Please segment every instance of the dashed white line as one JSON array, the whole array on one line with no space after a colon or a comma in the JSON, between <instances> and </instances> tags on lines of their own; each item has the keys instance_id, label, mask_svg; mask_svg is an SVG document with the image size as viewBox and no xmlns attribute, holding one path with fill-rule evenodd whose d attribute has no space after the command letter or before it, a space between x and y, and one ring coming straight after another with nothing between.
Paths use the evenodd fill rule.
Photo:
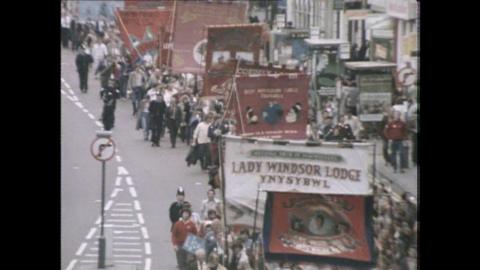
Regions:
<instances>
[{"instance_id":1,"label":"dashed white line","mask_svg":"<svg viewBox=\"0 0 480 270\"><path fill-rule=\"evenodd\" d=\"M119 260L114 260L115 263L119 263L130 264L141 264L141 261L135 261Z\"/></svg>"},{"instance_id":2,"label":"dashed white line","mask_svg":"<svg viewBox=\"0 0 480 270\"><path fill-rule=\"evenodd\" d=\"M71 88L70 85L66 82L63 83L65 84L67 88Z\"/></svg>"},{"instance_id":3,"label":"dashed white line","mask_svg":"<svg viewBox=\"0 0 480 270\"><path fill-rule=\"evenodd\" d=\"M130 206L133 204L131 203L116 203L116 205L121 206Z\"/></svg>"},{"instance_id":4,"label":"dashed white line","mask_svg":"<svg viewBox=\"0 0 480 270\"><path fill-rule=\"evenodd\" d=\"M141 208L140 204L138 200L135 200L134 203L134 209L138 211L142 210L141 209Z\"/></svg>"},{"instance_id":5,"label":"dashed white line","mask_svg":"<svg viewBox=\"0 0 480 270\"><path fill-rule=\"evenodd\" d=\"M65 95L67 95L67 93L63 90L61 90L61 93Z\"/></svg>"},{"instance_id":6,"label":"dashed white line","mask_svg":"<svg viewBox=\"0 0 480 270\"><path fill-rule=\"evenodd\" d=\"M83 111L83 112L88 114L90 112L88 110L84 108L82 111Z\"/></svg>"},{"instance_id":7,"label":"dashed white line","mask_svg":"<svg viewBox=\"0 0 480 270\"><path fill-rule=\"evenodd\" d=\"M98 254L86 254L83 256L90 257L98 257Z\"/></svg>"},{"instance_id":8,"label":"dashed white line","mask_svg":"<svg viewBox=\"0 0 480 270\"><path fill-rule=\"evenodd\" d=\"M64 84L65 82L64 78L61 78L61 80Z\"/></svg>"},{"instance_id":9,"label":"dashed white line","mask_svg":"<svg viewBox=\"0 0 480 270\"><path fill-rule=\"evenodd\" d=\"M103 124L101 122L97 121L95 121L95 124L99 127L103 127Z\"/></svg>"},{"instance_id":10,"label":"dashed white line","mask_svg":"<svg viewBox=\"0 0 480 270\"><path fill-rule=\"evenodd\" d=\"M105 211L108 211L111 207L113 203L113 200L109 200L106 205L105 207Z\"/></svg>"},{"instance_id":11,"label":"dashed white line","mask_svg":"<svg viewBox=\"0 0 480 270\"><path fill-rule=\"evenodd\" d=\"M72 101L74 101L74 102L78 101L78 98L76 96L72 96Z\"/></svg>"},{"instance_id":12,"label":"dashed white line","mask_svg":"<svg viewBox=\"0 0 480 270\"><path fill-rule=\"evenodd\" d=\"M145 238L143 239L149 239L148 231L147 231L146 227L142 227L141 229L143 237Z\"/></svg>"},{"instance_id":13,"label":"dashed white line","mask_svg":"<svg viewBox=\"0 0 480 270\"><path fill-rule=\"evenodd\" d=\"M124 190L120 188L115 188L112 193L111 196L113 198L115 198L117 196L118 192L120 192Z\"/></svg>"},{"instance_id":14,"label":"dashed white line","mask_svg":"<svg viewBox=\"0 0 480 270\"><path fill-rule=\"evenodd\" d=\"M151 268L151 258L146 258L145 262L145 266L144 270L150 270Z\"/></svg>"},{"instance_id":15,"label":"dashed white line","mask_svg":"<svg viewBox=\"0 0 480 270\"><path fill-rule=\"evenodd\" d=\"M72 89L68 89L68 90L71 95L75 95L73 90Z\"/></svg>"},{"instance_id":16,"label":"dashed white line","mask_svg":"<svg viewBox=\"0 0 480 270\"><path fill-rule=\"evenodd\" d=\"M101 217L100 217L96 220L95 224L100 224L101 221Z\"/></svg>"},{"instance_id":17,"label":"dashed white line","mask_svg":"<svg viewBox=\"0 0 480 270\"><path fill-rule=\"evenodd\" d=\"M77 260L75 259L71 261L70 262L66 269L64 270L72 270L77 262Z\"/></svg>"},{"instance_id":18,"label":"dashed white line","mask_svg":"<svg viewBox=\"0 0 480 270\"><path fill-rule=\"evenodd\" d=\"M139 223L143 225L145 223L142 213L138 213L137 215L139 222Z\"/></svg>"},{"instance_id":19,"label":"dashed white line","mask_svg":"<svg viewBox=\"0 0 480 270\"><path fill-rule=\"evenodd\" d=\"M151 246L149 242L146 242L145 245L145 254L150 255L151 255Z\"/></svg>"},{"instance_id":20,"label":"dashed white line","mask_svg":"<svg viewBox=\"0 0 480 270\"><path fill-rule=\"evenodd\" d=\"M137 195L136 191L134 187L130 187L129 190L132 197L136 198L137 196Z\"/></svg>"},{"instance_id":21,"label":"dashed white line","mask_svg":"<svg viewBox=\"0 0 480 270\"><path fill-rule=\"evenodd\" d=\"M88 112L88 117L92 120L96 119L95 118L93 114L89 113Z\"/></svg>"},{"instance_id":22,"label":"dashed white line","mask_svg":"<svg viewBox=\"0 0 480 270\"><path fill-rule=\"evenodd\" d=\"M121 223L130 223L138 221L134 219L108 219L105 221L114 223L116 222Z\"/></svg>"},{"instance_id":23,"label":"dashed white line","mask_svg":"<svg viewBox=\"0 0 480 270\"><path fill-rule=\"evenodd\" d=\"M74 102L74 99L71 97L67 95L66 97L73 102Z\"/></svg>"},{"instance_id":24,"label":"dashed white line","mask_svg":"<svg viewBox=\"0 0 480 270\"><path fill-rule=\"evenodd\" d=\"M93 260L81 260L78 262L88 264L93 263L97 263L97 261Z\"/></svg>"},{"instance_id":25,"label":"dashed white line","mask_svg":"<svg viewBox=\"0 0 480 270\"><path fill-rule=\"evenodd\" d=\"M120 186L121 184L122 177L117 177L115 183L116 186Z\"/></svg>"},{"instance_id":26,"label":"dashed white line","mask_svg":"<svg viewBox=\"0 0 480 270\"><path fill-rule=\"evenodd\" d=\"M77 256L81 256L81 255L86 247L87 245L88 244L84 242L84 244L83 242L77 251L76 254Z\"/></svg>"},{"instance_id":27,"label":"dashed white line","mask_svg":"<svg viewBox=\"0 0 480 270\"><path fill-rule=\"evenodd\" d=\"M96 232L96 228L91 228L91 229L87 236L86 235L86 239L88 239L88 240L92 238L92 237L95 233Z\"/></svg>"},{"instance_id":28,"label":"dashed white line","mask_svg":"<svg viewBox=\"0 0 480 270\"><path fill-rule=\"evenodd\" d=\"M126 225L110 224L105 224L104 227L107 228L126 228L131 229L140 227L140 225L138 224Z\"/></svg>"},{"instance_id":29,"label":"dashed white line","mask_svg":"<svg viewBox=\"0 0 480 270\"><path fill-rule=\"evenodd\" d=\"M129 175L129 172L122 166L118 166L117 169L117 175Z\"/></svg>"},{"instance_id":30,"label":"dashed white line","mask_svg":"<svg viewBox=\"0 0 480 270\"><path fill-rule=\"evenodd\" d=\"M130 177L126 177L126 181L128 185L132 186L133 185L132 180L132 178Z\"/></svg>"},{"instance_id":31,"label":"dashed white line","mask_svg":"<svg viewBox=\"0 0 480 270\"><path fill-rule=\"evenodd\" d=\"M122 231L114 230L113 233L116 234L123 234L134 233L138 233L138 231Z\"/></svg>"},{"instance_id":32,"label":"dashed white line","mask_svg":"<svg viewBox=\"0 0 480 270\"><path fill-rule=\"evenodd\" d=\"M116 155L115 157L117 161L117 162L121 162L122 160L120 156L118 155Z\"/></svg>"}]
</instances>

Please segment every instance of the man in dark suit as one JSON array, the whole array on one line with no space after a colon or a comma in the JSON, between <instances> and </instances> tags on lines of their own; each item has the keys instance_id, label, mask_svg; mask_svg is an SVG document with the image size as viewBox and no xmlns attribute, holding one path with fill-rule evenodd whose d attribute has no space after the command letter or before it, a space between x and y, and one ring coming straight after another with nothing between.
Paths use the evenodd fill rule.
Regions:
<instances>
[{"instance_id":1,"label":"man in dark suit","mask_svg":"<svg viewBox=\"0 0 480 270\"><path fill-rule=\"evenodd\" d=\"M163 99L163 95L157 95L156 100L151 101L150 105L149 106L149 114L152 133L151 139L152 141L152 147L160 147L159 143L160 139L160 133L162 129L164 123L164 119L166 110L166 104Z\"/></svg>"},{"instance_id":2,"label":"man in dark suit","mask_svg":"<svg viewBox=\"0 0 480 270\"><path fill-rule=\"evenodd\" d=\"M182 111L180 107L176 103L176 101L174 97L171 101L170 106L167 110L166 115L167 123L170 133L171 147L174 148L176 143L177 134L180 124L182 121Z\"/></svg>"},{"instance_id":3,"label":"man in dark suit","mask_svg":"<svg viewBox=\"0 0 480 270\"><path fill-rule=\"evenodd\" d=\"M93 58L88 54L85 51L84 47L83 46L79 49L81 49L80 53L76 56L76 60L75 60L77 71L79 75L80 87L80 89L82 93L86 93L88 90L88 76L89 70L93 62Z\"/></svg>"}]
</instances>

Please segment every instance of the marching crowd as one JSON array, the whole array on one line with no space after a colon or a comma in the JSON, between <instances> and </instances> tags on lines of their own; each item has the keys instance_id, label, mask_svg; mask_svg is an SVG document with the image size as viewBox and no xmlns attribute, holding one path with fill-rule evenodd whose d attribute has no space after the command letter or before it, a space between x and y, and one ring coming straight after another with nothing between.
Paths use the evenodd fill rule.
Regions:
<instances>
[{"instance_id":1,"label":"marching crowd","mask_svg":"<svg viewBox=\"0 0 480 270\"><path fill-rule=\"evenodd\" d=\"M78 52L75 60L82 93L88 93L88 76L93 75L99 80L102 88L99 92L103 105L102 120L105 130L112 130L115 125L115 110L117 100L131 100L133 116L135 120L135 128L152 147L160 147L160 139L168 133L170 145L174 149L178 140L191 146L185 161L187 166L199 164L202 169L208 173L210 189L202 204L200 213L193 212L192 206L186 199L186 191L180 186L177 191L177 200L170 206L171 234L171 241L175 251L179 269L219 269L242 270L253 269L257 263L253 251L254 236L246 229L237 234L223 231L221 202L215 198L215 192L219 187L218 170L219 162L218 147L220 135L235 134L234 123L223 119L224 103L220 100L203 101L199 99L198 93L201 86L189 75L174 75L164 68L157 68L156 61L148 54L134 63L128 51L121 44L115 24L110 24L102 20L81 22L67 12L62 15L62 47ZM375 243L378 253L378 269L414 269L416 253L416 209L405 194L401 202L395 202L384 185L374 188L374 216ZM384 142L383 151L386 163L391 164L397 172L397 154L400 154L400 172L405 168L405 152L403 146L409 135L416 133L416 125L412 124L412 119L416 121L417 106L412 101L400 100L392 112L386 113L380 134ZM363 127L357 116L350 111L338 117L338 122L334 124L335 112L333 105L329 105L319 124L312 120L307 127L307 137L313 141L319 140L332 141L347 140L352 141L361 139ZM205 240L205 248L197 251L194 255L187 252L182 247L189 233ZM412 157L416 164L416 136L412 136L414 143ZM231 255L225 265L221 264L227 252Z\"/></svg>"}]
</instances>

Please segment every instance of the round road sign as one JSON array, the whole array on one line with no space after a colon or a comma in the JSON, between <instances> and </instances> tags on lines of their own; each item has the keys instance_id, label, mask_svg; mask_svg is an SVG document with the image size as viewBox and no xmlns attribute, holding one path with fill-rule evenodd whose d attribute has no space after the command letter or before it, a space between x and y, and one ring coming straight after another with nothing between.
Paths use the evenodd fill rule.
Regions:
<instances>
[{"instance_id":1,"label":"round road sign","mask_svg":"<svg viewBox=\"0 0 480 270\"><path fill-rule=\"evenodd\" d=\"M97 138L92 142L91 147L91 153L94 158L100 161L107 161L114 157L115 151L115 145L114 141L110 138Z\"/></svg>"},{"instance_id":2,"label":"round road sign","mask_svg":"<svg viewBox=\"0 0 480 270\"><path fill-rule=\"evenodd\" d=\"M416 82L417 76L416 70L410 67L405 67L401 69L397 72L398 83L399 82L401 86L407 87L414 84Z\"/></svg>"}]
</instances>

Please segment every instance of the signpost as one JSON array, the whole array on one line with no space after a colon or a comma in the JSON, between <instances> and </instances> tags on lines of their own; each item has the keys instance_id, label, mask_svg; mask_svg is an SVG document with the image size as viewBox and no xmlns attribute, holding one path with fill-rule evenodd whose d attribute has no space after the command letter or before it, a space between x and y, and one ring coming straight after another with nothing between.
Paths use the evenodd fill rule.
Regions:
<instances>
[{"instance_id":1,"label":"signpost","mask_svg":"<svg viewBox=\"0 0 480 270\"><path fill-rule=\"evenodd\" d=\"M112 159L115 153L115 144L111 137L112 132L108 131L97 131L96 135L97 135L96 139L92 142L91 147L91 153L93 157L97 160L102 162L102 173L101 206L101 230L99 239L98 260L98 269L105 269L106 240L104 234L104 225L105 191L105 169L106 161Z\"/></svg>"}]
</instances>

